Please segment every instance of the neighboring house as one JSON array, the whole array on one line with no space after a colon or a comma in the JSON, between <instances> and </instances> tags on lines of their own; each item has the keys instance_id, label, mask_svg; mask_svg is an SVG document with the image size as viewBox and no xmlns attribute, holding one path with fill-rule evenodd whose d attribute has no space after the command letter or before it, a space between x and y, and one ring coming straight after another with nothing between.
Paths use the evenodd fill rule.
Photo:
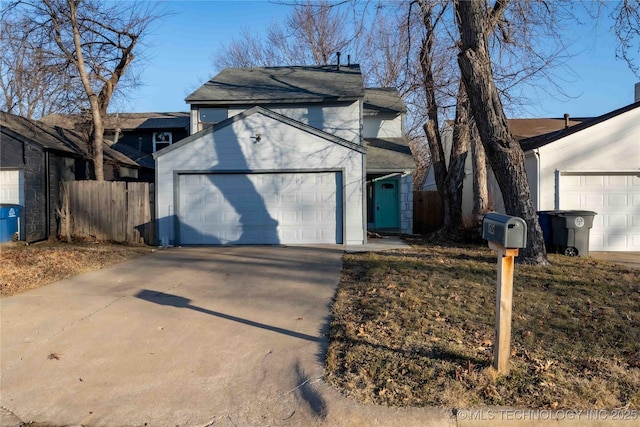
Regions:
<instances>
[{"instance_id":1,"label":"neighboring house","mask_svg":"<svg viewBox=\"0 0 640 427\"><path fill-rule=\"evenodd\" d=\"M525 164L536 210L585 210L597 212L590 233L589 247L590 251L640 251L640 101L557 133L522 140L521 145L525 153Z\"/></svg>"},{"instance_id":2,"label":"neighboring house","mask_svg":"<svg viewBox=\"0 0 640 427\"><path fill-rule=\"evenodd\" d=\"M105 128L104 137L106 143L112 148L122 153L141 166L138 180L151 182L155 181L155 162L151 154L180 140L189 135L190 116L188 112L169 112L167 113L113 113L108 115L104 123ZM56 114L43 117L42 122L51 125L55 125L82 132L87 125L82 115L71 115Z\"/></svg>"},{"instance_id":3,"label":"neighboring house","mask_svg":"<svg viewBox=\"0 0 640 427\"><path fill-rule=\"evenodd\" d=\"M640 251L640 98L635 103L596 118L584 119L511 119L509 124L513 134L518 139L525 154L525 164L533 203L536 210L585 210L597 212L590 234L589 250L594 251ZM463 208L465 216L470 216L473 202L471 161L466 165L466 175L464 183ZM489 189L494 210L505 211L495 178L489 173ZM427 178L425 190L436 190L431 170ZM450 150L451 137L445 132L447 144Z\"/></svg>"},{"instance_id":4,"label":"neighboring house","mask_svg":"<svg viewBox=\"0 0 640 427\"><path fill-rule=\"evenodd\" d=\"M87 178L91 169L91 163L88 159L88 148L85 141L77 134L67 129L49 126L37 121L6 113L0 111L0 203L23 205L20 239L29 242L43 240L56 235L57 231L56 210L59 206L59 181L83 180ZM107 180L125 179L138 173L139 165L118 152L105 145L104 149L105 163L105 176Z\"/></svg>"},{"instance_id":5,"label":"neighboring house","mask_svg":"<svg viewBox=\"0 0 640 427\"><path fill-rule=\"evenodd\" d=\"M382 89L365 90L359 65L343 66L287 67L226 69L186 98L191 107L191 136L155 153L158 234L161 244L284 244L305 243L362 244L366 242L367 224L410 233L412 224L411 173L414 167L402 130L404 106L396 92Z\"/></svg>"},{"instance_id":6,"label":"neighboring house","mask_svg":"<svg viewBox=\"0 0 640 427\"><path fill-rule=\"evenodd\" d=\"M126 146L139 152L147 154L151 154L180 140L189 135L190 116L188 112L177 112L175 113L124 113L110 114L105 124L105 138L113 142L112 147L117 149L121 146Z\"/></svg>"}]
</instances>

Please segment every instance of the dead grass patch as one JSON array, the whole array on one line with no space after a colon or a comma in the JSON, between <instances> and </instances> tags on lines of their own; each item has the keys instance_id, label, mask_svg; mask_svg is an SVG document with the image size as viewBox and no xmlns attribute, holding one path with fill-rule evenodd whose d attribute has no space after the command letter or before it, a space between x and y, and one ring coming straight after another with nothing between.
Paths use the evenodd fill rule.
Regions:
<instances>
[{"instance_id":1,"label":"dead grass patch","mask_svg":"<svg viewBox=\"0 0 640 427\"><path fill-rule=\"evenodd\" d=\"M362 401L395 406L427 406L465 407L479 405L494 405L533 408L597 409L640 408L640 271L592 259L550 255L551 268L517 265L514 282L511 369L508 376L496 376L491 370L495 304L496 257L489 248L472 245L461 247L434 244L415 240L410 249L373 253L345 255L341 281L335 298L326 365L327 378L345 393Z\"/></svg>"},{"instance_id":2,"label":"dead grass patch","mask_svg":"<svg viewBox=\"0 0 640 427\"><path fill-rule=\"evenodd\" d=\"M150 247L138 246L129 246L107 243L94 243L90 242L76 243L46 242L30 245L19 242L0 245L0 292L2 296L9 296L45 285L74 275L99 269L130 259L149 253L155 249Z\"/></svg>"}]
</instances>

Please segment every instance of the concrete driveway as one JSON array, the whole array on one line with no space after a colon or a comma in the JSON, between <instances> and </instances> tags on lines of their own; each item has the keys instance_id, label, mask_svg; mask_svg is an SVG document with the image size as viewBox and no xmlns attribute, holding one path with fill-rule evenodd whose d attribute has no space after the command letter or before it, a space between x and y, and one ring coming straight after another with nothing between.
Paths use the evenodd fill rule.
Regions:
<instances>
[{"instance_id":1,"label":"concrete driveway","mask_svg":"<svg viewBox=\"0 0 640 427\"><path fill-rule=\"evenodd\" d=\"M343 397L322 379L330 306L339 278L344 247L328 246L324 247L221 247L168 249L106 269L79 276L0 301L1 331L1 426L19 425L21 421L63 425L108 426L240 426L295 425L358 426L362 425L435 426L456 425L448 411L437 409L394 409L360 404Z\"/></svg>"},{"instance_id":2,"label":"concrete driveway","mask_svg":"<svg viewBox=\"0 0 640 427\"><path fill-rule=\"evenodd\" d=\"M624 265L631 268L640 269L640 252L590 252L590 257L601 260L615 263Z\"/></svg>"}]
</instances>

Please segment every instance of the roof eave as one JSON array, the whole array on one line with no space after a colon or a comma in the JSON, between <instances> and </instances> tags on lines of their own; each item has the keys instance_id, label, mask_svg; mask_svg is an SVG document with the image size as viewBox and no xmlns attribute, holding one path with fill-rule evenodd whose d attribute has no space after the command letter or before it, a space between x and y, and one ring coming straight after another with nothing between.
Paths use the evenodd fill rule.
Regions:
<instances>
[{"instance_id":1,"label":"roof eave","mask_svg":"<svg viewBox=\"0 0 640 427\"><path fill-rule=\"evenodd\" d=\"M298 98L257 98L242 100L235 99L233 100L222 100L200 99L185 99L186 102L191 105L213 105L217 106L240 105L282 104L320 103L339 102L354 102L363 99L359 96L354 96L350 97L320 97Z\"/></svg>"}]
</instances>

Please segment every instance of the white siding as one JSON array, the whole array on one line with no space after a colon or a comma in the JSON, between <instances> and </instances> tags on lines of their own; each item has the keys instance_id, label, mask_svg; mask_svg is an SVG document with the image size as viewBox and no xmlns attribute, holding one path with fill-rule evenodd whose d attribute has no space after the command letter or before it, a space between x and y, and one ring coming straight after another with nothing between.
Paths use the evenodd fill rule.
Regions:
<instances>
[{"instance_id":1,"label":"white siding","mask_svg":"<svg viewBox=\"0 0 640 427\"><path fill-rule=\"evenodd\" d=\"M163 154L156 159L158 233L159 241L170 244L174 242L176 195L174 185L176 171L254 171L316 171L340 170L343 174L344 226L344 244L363 244L365 239L364 214L363 216L364 155L358 152L278 121L259 113L255 113L216 131L203 131L200 137ZM254 137L257 133L261 135L261 140L257 143Z\"/></svg>"},{"instance_id":2,"label":"white siding","mask_svg":"<svg viewBox=\"0 0 640 427\"><path fill-rule=\"evenodd\" d=\"M378 115L364 116L363 137L366 138L388 138L403 137L402 124L402 117L398 114L376 114Z\"/></svg>"},{"instance_id":3,"label":"white siding","mask_svg":"<svg viewBox=\"0 0 640 427\"><path fill-rule=\"evenodd\" d=\"M361 121L359 100L351 103L337 104L325 104L283 105L279 104L261 105L265 108L338 137L357 144L361 144L360 137ZM252 107L253 106L238 106L229 108L229 117L232 117Z\"/></svg>"}]
</instances>

